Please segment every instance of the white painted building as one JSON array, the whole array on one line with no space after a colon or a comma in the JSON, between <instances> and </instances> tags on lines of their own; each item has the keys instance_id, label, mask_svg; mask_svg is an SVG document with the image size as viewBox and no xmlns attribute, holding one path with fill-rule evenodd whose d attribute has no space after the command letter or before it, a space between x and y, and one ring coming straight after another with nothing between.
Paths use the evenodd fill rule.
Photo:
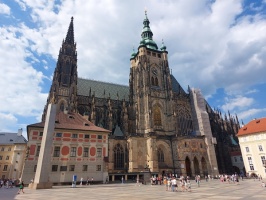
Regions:
<instances>
[{"instance_id":1,"label":"white painted building","mask_svg":"<svg viewBox=\"0 0 266 200\"><path fill-rule=\"evenodd\" d=\"M255 119L251 121L246 125L241 128L238 133L239 142L241 149L243 159L246 171L249 175L254 175L252 174L260 175L264 178L266 178L266 118L262 118L260 119Z\"/></svg>"}]
</instances>

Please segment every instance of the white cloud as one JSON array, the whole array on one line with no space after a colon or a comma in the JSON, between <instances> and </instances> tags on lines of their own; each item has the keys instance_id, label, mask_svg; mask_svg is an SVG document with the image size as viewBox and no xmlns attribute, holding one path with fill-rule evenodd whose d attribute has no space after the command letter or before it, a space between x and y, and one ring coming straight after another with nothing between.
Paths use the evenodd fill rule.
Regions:
<instances>
[{"instance_id":1,"label":"white cloud","mask_svg":"<svg viewBox=\"0 0 266 200\"><path fill-rule=\"evenodd\" d=\"M247 119L252 120L252 119L256 118L256 117L258 114L266 111L266 108L257 109L251 108L253 109L249 109L239 113L238 116L239 119Z\"/></svg>"},{"instance_id":2,"label":"white cloud","mask_svg":"<svg viewBox=\"0 0 266 200\"><path fill-rule=\"evenodd\" d=\"M3 14L10 15L10 6L9 8L6 4L0 3L0 14Z\"/></svg>"},{"instance_id":3,"label":"white cloud","mask_svg":"<svg viewBox=\"0 0 266 200\"><path fill-rule=\"evenodd\" d=\"M249 98L241 96L237 96L237 97L231 99L227 98L226 99L226 104L222 106L222 108L224 111L233 110L237 108L239 109L249 107L247 106L253 105L251 104L255 101L254 100L253 98Z\"/></svg>"}]
</instances>

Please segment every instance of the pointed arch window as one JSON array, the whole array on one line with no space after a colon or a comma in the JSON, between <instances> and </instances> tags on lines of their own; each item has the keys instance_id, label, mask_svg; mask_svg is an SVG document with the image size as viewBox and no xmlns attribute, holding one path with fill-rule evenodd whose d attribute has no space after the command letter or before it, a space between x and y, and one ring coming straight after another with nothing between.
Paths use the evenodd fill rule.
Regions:
<instances>
[{"instance_id":1,"label":"pointed arch window","mask_svg":"<svg viewBox=\"0 0 266 200\"><path fill-rule=\"evenodd\" d=\"M61 103L60 107L60 111L62 111L63 113L64 109L64 103Z\"/></svg>"},{"instance_id":2,"label":"pointed arch window","mask_svg":"<svg viewBox=\"0 0 266 200\"><path fill-rule=\"evenodd\" d=\"M151 80L151 84L154 85L154 77L152 77Z\"/></svg>"},{"instance_id":3,"label":"pointed arch window","mask_svg":"<svg viewBox=\"0 0 266 200\"><path fill-rule=\"evenodd\" d=\"M117 144L114 148L114 169L122 169L124 168L124 164L125 156L124 150L121 144Z\"/></svg>"},{"instance_id":4,"label":"pointed arch window","mask_svg":"<svg viewBox=\"0 0 266 200\"><path fill-rule=\"evenodd\" d=\"M154 84L156 86L158 86L158 79L159 78L155 77Z\"/></svg>"},{"instance_id":5,"label":"pointed arch window","mask_svg":"<svg viewBox=\"0 0 266 200\"><path fill-rule=\"evenodd\" d=\"M154 125L159 126L161 126L162 125L161 120L161 114L159 106L155 106L154 109L154 113L153 111L154 115Z\"/></svg>"},{"instance_id":6,"label":"pointed arch window","mask_svg":"<svg viewBox=\"0 0 266 200\"><path fill-rule=\"evenodd\" d=\"M164 162L164 154L161 148L159 148L157 152L158 158L158 162Z\"/></svg>"}]
</instances>

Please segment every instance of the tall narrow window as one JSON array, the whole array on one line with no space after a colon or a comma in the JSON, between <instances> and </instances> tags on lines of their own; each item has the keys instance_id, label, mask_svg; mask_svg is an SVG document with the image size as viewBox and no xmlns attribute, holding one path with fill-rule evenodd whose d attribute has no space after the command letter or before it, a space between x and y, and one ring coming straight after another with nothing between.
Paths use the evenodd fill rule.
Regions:
<instances>
[{"instance_id":1,"label":"tall narrow window","mask_svg":"<svg viewBox=\"0 0 266 200\"><path fill-rule=\"evenodd\" d=\"M254 170L254 168L253 164L252 159L251 157L248 157L248 161L250 168L250 170Z\"/></svg>"},{"instance_id":2,"label":"tall narrow window","mask_svg":"<svg viewBox=\"0 0 266 200\"><path fill-rule=\"evenodd\" d=\"M122 146L123 145L117 144L114 148L114 168L117 169L122 169L124 168L124 164L125 160L124 162L125 157L124 150Z\"/></svg>"},{"instance_id":3,"label":"tall narrow window","mask_svg":"<svg viewBox=\"0 0 266 200\"><path fill-rule=\"evenodd\" d=\"M157 152L158 158L158 162L164 162L164 154L161 148L159 148Z\"/></svg>"},{"instance_id":4,"label":"tall narrow window","mask_svg":"<svg viewBox=\"0 0 266 200\"><path fill-rule=\"evenodd\" d=\"M98 158L102 157L102 148L97 148L97 156Z\"/></svg>"},{"instance_id":5,"label":"tall narrow window","mask_svg":"<svg viewBox=\"0 0 266 200\"><path fill-rule=\"evenodd\" d=\"M155 106L154 109L154 125L159 126L161 126L162 125L161 120L161 114L159 106Z\"/></svg>"},{"instance_id":6,"label":"tall narrow window","mask_svg":"<svg viewBox=\"0 0 266 200\"><path fill-rule=\"evenodd\" d=\"M70 157L75 157L76 155L76 147L71 147Z\"/></svg>"},{"instance_id":7,"label":"tall narrow window","mask_svg":"<svg viewBox=\"0 0 266 200\"><path fill-rule=\"evenodd\" d=\"M53 157L59 157L60 155L60 147L59 146L55 146L54 148L54 152Z\"/></svg>"},{"instance_id":8,"label":"tall narrow window","mask_svg":"<svg viewBox=\"0 0 266 200\"><path fill-rule=\"evenodd\" d=\"M8 167L8 165L4 165L3 171L7 171Z\"/></svg>"},{"instance_id":9,"label":"tall narrow window","mask_svg":"<svg viewBox=\"0 0 266 200\"><path fill-rule=\"evenodd\" d=\"M89 153L89 148L88 147L84 147L83 152L83 157L88 157Z\"/></svg>"},{"instance_id":10,"label":"tall narrow window","mask_svg":"<svg viewBox=\"0 0 266 200\"><path fill-rule=\"evenodd\" d=\"M262 145L260 145L258 146L259 150L259 151L263 151L263 149Z\"/></svg>"},{"instance_id":11,"label":"tall narrow window","mask_svg":"<svg viewBox=\"0 0 266 200\"><path fill-rule=\"evenodd\" d=\"M40 151L40 147L42 146L38 145L37 148L36 152L36 156L39 156Z\"/></svg>"},{"instance_id":12,"label":"tall narrow window","mask_svg":"<svg viewBox=\"0 0 266 200\"><path fill-rule=\"evenodd\" d=\"M261 158L262 164L266 164L265 156L261 156Z\"/></svg>"},{"instance_id":13,"label":"tall narrow window","mask_svg":"<svg viewBox=\"0 0 266 200\"><path fill-rule=\"evenodd\" d=\"M249 147L246 147L246 152L249 152Z\"/></svg>"}]
</instances>

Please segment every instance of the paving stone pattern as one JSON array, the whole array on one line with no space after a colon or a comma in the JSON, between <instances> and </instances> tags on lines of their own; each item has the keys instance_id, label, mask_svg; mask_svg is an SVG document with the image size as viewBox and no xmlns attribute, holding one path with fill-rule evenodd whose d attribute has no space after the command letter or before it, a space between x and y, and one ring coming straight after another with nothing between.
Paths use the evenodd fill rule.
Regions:
<instances>
[{"instance_id":1,"label":"paving stone pattern","mask_svg":"<svg viewBox=\"0 0 266 200\"><path fill-rule=\"evenodd\" d=\"M165 200L180 199L184 200L189 199L197 199L218 200L222 199L233 200L246 199L253 200L266 200L266 187L264 188L260 187L261 181L247 180L242 181L238 184L234 184L222 183L217 180L206 182L202 180L199 188L193 180L192 182L192 192L181 192L179 187L179 192L174 192L166 191L164 185L141 185L139 186L133 183L119 184L107 184L84 186L78 185L75 189L67 186L62 187L58 186L52 189L32 190L25 187L25 193L16 195L13 199L24 200L73 200L84 199L107 200L136 200L134 199L143 200L153 199Z\"/></svg>"}]
</instances>

